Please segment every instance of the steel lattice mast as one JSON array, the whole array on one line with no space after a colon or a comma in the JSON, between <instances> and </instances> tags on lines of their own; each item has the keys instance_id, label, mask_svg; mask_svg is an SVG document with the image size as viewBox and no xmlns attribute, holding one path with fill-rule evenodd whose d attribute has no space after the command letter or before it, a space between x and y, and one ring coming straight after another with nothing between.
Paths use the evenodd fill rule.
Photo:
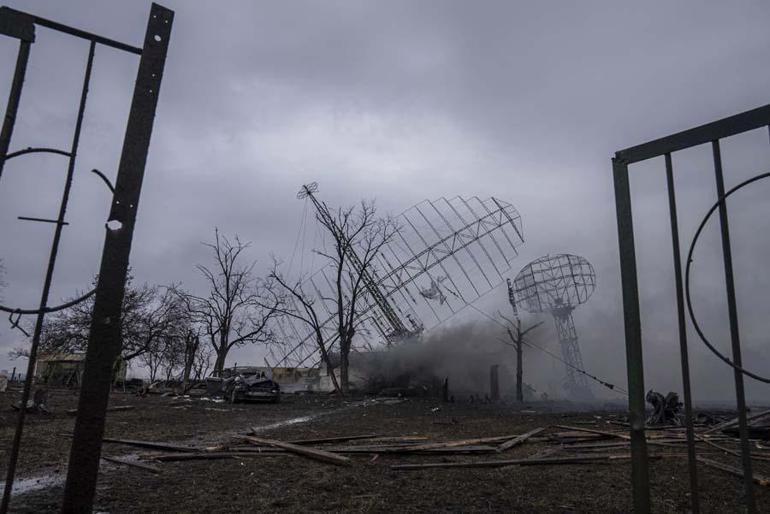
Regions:
<instances>
[{"instance_id":1,"label":"steel lattice mast","mask_svg":"<svg viewBox=\"0 0 770 514\"><path fill-rule=\"evenodd\" d=\"M591 397L589 385L587 379L584 374L576 372L576 369L584 370L582 356L572 314L574 307L567 305L556 305L551 311L553 317L559 340L562 356L565 362L569 364L565 366L567 386L577 398L587 397Z\"/></svg>"},{"instance_id":2,"label":"steel lattice mast","mask_svg":"<svg viewBox=\"0 0 770 514\"><path fill-rule=\"evenodd\" d=\"M364 285L374 302L384 315L392 330L390 337L396 339L408 335L410 332L380 290L370 271L366 269L351 244L343 244L345 254L351 262L357 273L361 274ZM329 212L325 204L319 201L314 194L319 189L316 182L304 185L297 195L299 199L309 198L314 205L318 214L323 220L325 224L336 232L335 237L339 241L344 240L345 236Z\"/></svg>"}]
</instances>

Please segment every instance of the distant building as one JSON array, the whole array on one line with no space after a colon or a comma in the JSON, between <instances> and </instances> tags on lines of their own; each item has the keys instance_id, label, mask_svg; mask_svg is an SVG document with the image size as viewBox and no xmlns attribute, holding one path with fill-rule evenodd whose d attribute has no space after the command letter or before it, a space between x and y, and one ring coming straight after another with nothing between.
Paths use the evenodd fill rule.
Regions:
<instances>
[{"instance_id":1,"label":"distant building","mask_svg":"<svg viewBox=\"0 0 770 514\"><path fill-rule=\"evenodd\" d=\"M85 365L85 353L58 353L54 354L45 354L40 356L36 362L35 371L35 381L39 384L44 384L55 386L78 387L82 382L82 377ZM121 359L115 365L116 370L114 382L125 381L127 369L126 362Z\"/></svg>"}]
</instances>

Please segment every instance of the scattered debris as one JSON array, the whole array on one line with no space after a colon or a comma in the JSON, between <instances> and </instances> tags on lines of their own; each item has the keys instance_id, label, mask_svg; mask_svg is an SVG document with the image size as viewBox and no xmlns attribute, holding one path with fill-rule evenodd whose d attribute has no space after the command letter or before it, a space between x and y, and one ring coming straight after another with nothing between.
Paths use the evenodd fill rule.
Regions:
<instances>
[{"instance_id":1,"label":"scattered debris","mask_svg":"<svg viewBox=\"0 0 770 514\"><path fill-rule=\"evenodd\" d=\"M440 462L420 464L413 464L393 465L389 469L398 470L412 470L436 468L459 468L502 467L516 465L526 466L527 465L551 465L584 464L594 463L604 461L610 461L627 460L631 458L630 454L625 454L621 455L597 455L585 456L551 457L506 460L481 461L465 462Z\"/></svg>"},{"instance_id":2,"label":"scattered debris","mask_svg":"<svg viewBox=\"0 0 770 514\"><path fill-rule=\"evenodd\" d=\"M108 407L106 410L108 412L114 412L132 410L136 407L132 405L123 405L119 406ZM70 409L66 411L68 415L77 415L77 409Z\"/></svg>"},{"instance_id":3,"label":"scattered debris","mask_svg":"<svg viewBox=\"0 0 770 514\"><path fill-rule=\"evenodd\" d=\"M666 425L681 426L683 415L681 411L683 405L679 400L678 394L674 392L670 392L664 397L661 393L651 390L646 394L646 400L653 408L653 412L647 419L647 424L651 426L662 425Z\"/></svg>"},{"instance_id":4,"label":"scattered debris","mask_svg":"<svg viewBox=\"0 0 770 514\"><path fill-rule=\"evenodd\" d=\"M743 478L743 471L739 468L718 462L701 456L696 456L698 462L712 468L721 470L738 477ZM756 474L755 472L752 477L754 483L764 487L770 487L770 479Z\"/></svg>"},{"instance_id":5,"label":"scattered debris","mask_svg":"<svg viewBox=\"0 0 770 514\"><path fill-rule=\"evenodd\" d=\"M513 438L505 442L498 446L497 451L502 452L519 445L527 441L531 437L543 431L544 427L540 427L519 436Z\"/></svg>"},{"instance_id":6,"label":"scattered debris","mask_svg":"<svg viewBox=\"0 0 770 514\"><path fill-rule=\"evenodd\" d=\"M265 445L277 447L312 459L337 465L350 465L350 459L349 458L326 451L293 444L270 439L261 438L253 436L244 436L246 441L260 445Z\"/></svg>"},{"instance_id":7,"label":"scattered debris","mask_svg":"<svg viewBox=\"0 0 770 514\"><path fill-rule=\"evenodd\" d=\"M103 456L101 458L106 461L117 464L133 467L154 473L158 474L162 471L159 468L146 464L132 460L122 459L113 457Z\"/></svg>"},{"instance_id":8,"label":"scattered debris","mask_svg":"<svg viewBox=\"0 0 770 514\"><path fill-rule=\"evenodd\" d=\"M48 398L48 394L47 389L39 388L33 392L33 398L28 400L26 406L25 411L29 413L39 413L49 414L52 412L47 408ZM18 411L22 409L21 401L11 405L14 410Z\"/></svg>"}]
</instances>

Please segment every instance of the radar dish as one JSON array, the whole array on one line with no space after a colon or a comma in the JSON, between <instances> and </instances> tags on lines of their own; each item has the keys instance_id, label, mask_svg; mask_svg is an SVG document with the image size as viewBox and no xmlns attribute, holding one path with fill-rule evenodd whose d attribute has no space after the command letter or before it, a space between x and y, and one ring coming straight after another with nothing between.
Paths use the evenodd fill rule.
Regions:
<instances>
[{"instance_id":1,"label":"radar dish","mask_svg":"<svg viewBox=\"0 0 770 514\"><path fill-rule=\"evenodd\" d=\"M514 280L517 300L525 310L534 313L550 312L557 307L569 306L574 307L587 301L595 289L595 273L593 267L585 258L570 254L545 255L533 261L522 269Z\"/></svg>"},{"instance_id":2,"label":"radar dish","mask_svg":"<svg viewBox=\"0 0 770 514\"><path fill-rule=\"evenodd\" d=\"M576 306L586 302L594 291L596 279L594 269L585 258L570 254L545 255L533 261L524 267L514 279L515 296L524 309L533 313L549 313L553 316L559 340L566 373L564 387L571 398L578 400L591 400L593 396L583 370L583 362L572 314Z\"/></svg>"}]
</instances>

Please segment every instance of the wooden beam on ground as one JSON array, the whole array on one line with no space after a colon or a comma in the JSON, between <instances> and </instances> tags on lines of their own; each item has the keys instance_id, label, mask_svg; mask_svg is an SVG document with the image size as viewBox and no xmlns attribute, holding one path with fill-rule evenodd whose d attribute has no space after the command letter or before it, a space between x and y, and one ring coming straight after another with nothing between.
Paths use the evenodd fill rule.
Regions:
<instances>
[{"instance_id":1,"label":"wooden beam on ground","mask_svg":"<svg viewBox=\"0 0 770 514\"><path fill-rule=\"evenodd\" d=\"M508 440L520 436L510 435L505 436L499 436L479 438L431 443L409 446L404 448L411 452L418 451L432 450L436 449L445 448L460 447L477 445L481 444L496 443Z\"/></svg>"},{"instance_id":2,"label":"wooden beam on ground","mask_svg":"<svg viewBox=\"0 0 770 514\"><path fill-rule=\"evenodd\" d=\"M731 427L738 424L739 418L736 417L732 420L718 425L711 428L703 432L703 434L708 434ZM747 417L746 420L748 422L770 415L770 410L766 410L753 415Z\"/></svg>"},{"instance_id":3,"label":"wooden beam on ground","mask_svg":"<svg viewBox=\"0 0 770 514\"><path fill-rule=\"evenodd\" d=\"M193 447L173 444L148 441L124 439L110 438L106 437L102 439L104 443L111 443L144 448L169 451L192 452L201 451L201 449Z\"/></svg>"},{"instance_id":4,"label":"wooden beam on ground","mask_svg":"<svg viewBox=\"0 0 770 514\"><path fill-rule=\"evenodd\" d=\"M117 406L109 407L105 410L108 412L112 412L132 410L136 407L132 405L123 405L121 406ZM65 412L69 415L77 415L77 409L70 409Z\"/></svg>"},{"instance_id":5,"label":"wooden beam on ground","mask_svg":"<svg viewBox=\"0 0 770 514\"><path fill-rule=\"evenodd\" d=\"M352 465L350 459L347 457L330 452L275 440L252 436L245 436L243 439L253 444L272 446L283 449L296 454L315 460L335 465L346 466Z\"/></svg>"},{"instance_id":6,"label":"wooden beam on ground","mask_svg":"<svg viewBox=\"0 0 770 514\"><path fill-rule=\"evenodd\" d=\"M134 461L112 457L102 456L101 458L106 461L117 464L133 467L154 473L158 474L162 471L154 466Z\"/></svg>"},{"instance_id":7,"label":"wooden beam on ground","mask_svg":"<svg viewBox=\"0 0 770 514\"><path fill-rule=\"evenodd\" d=\"M594 429L578 427L574 427L562 425L552 425L556 428L573 431L583 432L602 435L609 437L613 437L622 439L626 440L630 440L632 438L628 435L623 433L603 431Z\"/></svg>"},{"instance_id":8,"label":"wooden beam on ground","mask_svg":"<svg viewBox=\"0 0 770 514\"><path fill-rule=\"evenodd\" d=\"M697 434L695 436L699 441L703 442L712 447L718 450L733 456L738 457L742 456L740 452L733 450L717 444ZM755 454L751 454L751 458L755 460L770 461L770 457L764 456L759 456Z\"/></svg>"},{"instance_id":9,"label":"wooden beam on ground","mask_svg":"<svg viewBox=\"0 0 770 514\"><path fill-rule=\"evenodd\" d=\"M252 451L232 451L228 452L204 452L182 453L171 453L151 456L155 460L165 462L200 460L216 460L236 458L246 458L267 456L288 455L288 453L283 451L266 452Z\"/></svg>"},{"instance_id":10,"label":"wooden beam on ground","mask_svg":"<svg viewBox=\"0 0 770 514\"><path fill-rule=\"evenodd\" d=\"M436 447L417 449L413 446L357 446L330 448L329 450L336 453L355 454L461 454L496 453L496 447L485 445L468 445L470 446L447 447Z\"/></svg>"},{"instance_id":11,"label":"wooden beam on ground","mask_svg":"<svg viewBox=\"0 0 770 514\"><path fill-rule=\"evenodd\" d=\"M701 456L696 456L698 462L712 468L724 471L737 477L744 478L743 470L739 468L718 462ZM763 476L757 475L755 472L752 477L753 482L764 487L770 487L770 479Z\"/></svg>"},{"instance_id":12,"label":"wooden beam on ground","mask_svg":"<svg viewBox=\"0 0 770 514\"><path fill-rule=\"evenodd\" d=\"M366 434L364 435L360 435L346 436L311 439L305 439L288 441L291 444L303 445L332 443L366 439L373 439L383 437L379 434ZM255 433L252 429L251 433Z\"/></svg>"},{"instance_id":13,"label":"wooden beam on ground","mask_svg":"<svg viewBox=\"0 0 770 514\"><path fill-rule=\"evenodd\" d=\"M523 459L503 460L460 462L441 462L418 464L410 464L394 465L389 468L395 470L412 470L442 468L493 468L511 466L516 465L520 466L543 465L558 465L587 464L599 462L609 462L630 459L630 454L625 454L621 455L572 456L566 457L550 457Z\"/></svg>"},{"instance_id":14,"label":"wooden beam on ground","mask_svg":"<svg viewBox=\"0 0 770 514\"><path fill-rule=\"evenodd\" d=\"M504 442L497 447L497 452L499 453L508 450L525 442L531 437L538 434L544 430L545 430L545 427L539 427L528 432L508 440Z\"/></svg>"}]
</instances>

